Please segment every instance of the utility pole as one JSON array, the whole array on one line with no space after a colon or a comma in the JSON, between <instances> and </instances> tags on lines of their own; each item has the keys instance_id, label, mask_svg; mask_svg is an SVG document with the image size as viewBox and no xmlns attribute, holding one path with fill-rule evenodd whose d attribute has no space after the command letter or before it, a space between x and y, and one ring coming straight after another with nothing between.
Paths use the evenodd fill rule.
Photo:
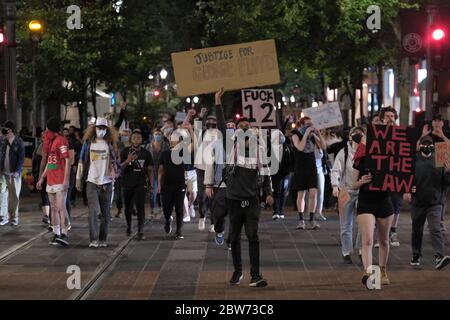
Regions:
<instances>
[{"instance_id":1,"label":"utility pole","mask_svg":"<svg viewBox=\"0 0 450 320\"><path fill-rule=\"evenodd\" d=\"M5 0L6 33L7 45L5 49L6 67L6 96L7 118L19 125L17 115L17 87L16 64L16 31L15 27L16 13L16 0Z\"/></svg>"},{"instance_id":2,"label":"utility pole","mask_svg":"<svg viewBox=\"0 0 450 320\"><path fill-rule=\"evenodd\" d=\"M434 94L434 82L436 74L432 67L431 58L431 46L427 44L427 71L426 94L426 100L425 117L427 121L432 119L433 114ZM438 6L434 4L427 5L427 12L428 16L427 23L427 30L425 34L428 35L431 33L432 26L435 20L435 16L437 15L439 11Z\"/></svg>"}]
</instances>

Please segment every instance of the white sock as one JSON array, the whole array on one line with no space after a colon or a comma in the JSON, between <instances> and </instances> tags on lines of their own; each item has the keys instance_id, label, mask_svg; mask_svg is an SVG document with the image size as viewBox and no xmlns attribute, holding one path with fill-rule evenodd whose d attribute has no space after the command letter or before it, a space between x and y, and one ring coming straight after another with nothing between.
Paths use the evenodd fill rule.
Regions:
<instances>
[{"instance_id":1,"label":"white sock","mask_svg":"<svg viewBox=\"0 0 450 320\"><path fill-rule=\"evenodd\" d=\"M59 236L60 234L61 236L61 229L60 225L54 225L53 228L54 233Z\"/></svg>"}]
</instances>

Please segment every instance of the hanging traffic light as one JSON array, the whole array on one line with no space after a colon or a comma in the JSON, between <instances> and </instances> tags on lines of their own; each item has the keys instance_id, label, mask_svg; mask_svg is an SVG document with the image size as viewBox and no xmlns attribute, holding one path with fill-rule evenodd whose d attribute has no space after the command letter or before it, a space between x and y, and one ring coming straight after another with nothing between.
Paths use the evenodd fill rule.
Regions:
<instances>
[{"instance_id":1,"label":"hanging traffic light","mask_svg":"<svg viewBox=\"0 0 450 320\"><path fill-rule=\"evenodd\" d=\"M444 29L440 27L438 27L433 30L432 31L432 36L433 40L438 41L439 41L443 40L446 36L446 34Z\"/></svg>"},{"instance_id":2,"label":"hanging traffic light","mask_svg":"<svg viewBox=\"0 0 450 320\"><path fill-rule=\"evenodd\" d=\"M39 43L42 39L43 27L42 23L38 20L32 20L28 25L28 27L30 35L30 41L33 43Z\"/></svg>"}]
</instances>

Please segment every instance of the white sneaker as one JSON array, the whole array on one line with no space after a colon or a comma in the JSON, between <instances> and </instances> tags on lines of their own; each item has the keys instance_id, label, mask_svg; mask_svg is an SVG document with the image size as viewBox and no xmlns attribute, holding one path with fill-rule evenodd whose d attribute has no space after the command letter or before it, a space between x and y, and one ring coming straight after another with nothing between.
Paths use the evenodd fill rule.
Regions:
<instances>
[{"instance_id":1,"label":"white sneaker","mask_svg":"<svg viewBox=\"0 0 450 320\"><path fill-rule=\"evenodd\" d=\"M189 213L191 218L194 219L196 215L195 209L193 205L190 207L189 208Z\"/></svg>"},{"instance_id":2,"label":"white sneaker","mask_svg":"<svg viewBox=\"0 0 450 320\"><path fill-rule=\"evenodd\" d=\"M203 218L200 218L199 221L198 225L198 229L201 231L205 230L205 220L207 219Z\"/></svg>"},{"instance_id":3,"label":"white sneaker","mask_svg":"<svg viewBox=\"0 0 450 320\"><path fill-rule=\"evenodd\" d=\"M191 217L188 215L183 218L183 222L190 222L191 221Z\"/></svg>"},{"instance_id":4,"label":"white sneaker","mask_svg":"<svg viewBox=\"0 0 450 320\"><path fill-rule=\"evenodd\" d=\"M0 222L0 226L4 226L9 224L9 220L7 219L5 220L1 220Z\"/></svg>"},{"instance_id":5,"label":"white sneaker","mask_svg":"<svg viewBox=\"0 0 450 320\"><path fill-rule=\"evenodd\" d=\"M11 226L18 226L18 221L14 219L14 220L11 221Z\"/></svg>"},{"instance_id":6,"label":"white sneaker","mask_svg":"<svg viewBox=\"0 0 450 320\"><path fill-rule=\"evenodd\" d=\"M306 225L304 220L300 220L296 228L297 229L307 230L306 229Z\"/></svg>"},{"instance_id":7,"label":"white sneaker","mask_svg":"<svg viewBox=\"0 0 450 320\"><path fill-rule=\"evenodd\" d=\"M98 248L99 246L99 242L95 240L96 241L92 241L89 245L89 248Z\"/></svg>"},{"instance_id":8,"label":"white sneaker","mask_svg":"<svg viewBox=\"0 0 450 320\"><path fill-rule=\"evenodd\" d=\"M211 225L210 230L211 233L215 233L214 225Z\"/></svg>"},{"instance_id":9,"label":"white sneaker","mask_svg":"<svg viewBox=\"0 0 450 320\"><path fill-rule=\"evenodd\" d=\"M98 243L98 247L105 247L103 248L107 247L107 243L105 241L101 241Z\"/></svg>"}]
</instances>

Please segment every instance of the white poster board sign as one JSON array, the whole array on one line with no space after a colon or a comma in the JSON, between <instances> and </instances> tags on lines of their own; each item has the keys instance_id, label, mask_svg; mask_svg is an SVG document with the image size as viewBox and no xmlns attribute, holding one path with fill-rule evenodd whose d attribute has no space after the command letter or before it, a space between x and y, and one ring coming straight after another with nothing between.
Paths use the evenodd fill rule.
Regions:
<instances>
[{"instance_id":1,"label":"white poster board sign","mask_svg":"<svg viewBox=\"0 0 450 320\"><path fill-rule=\"evenodd\" d=\"M186 117L187 113L183 112L177 112L175 117L175 121L177 122L184 121Z\"/></svg>"},{"instance_id":2,"label":"white poster board sign","mask_svg":"<svg viewBox=\"0 0 450 320\"><path fill-rule=\"evenodd\" d=\"M247 89L242 91L242 112L243 116L249 119L251 126L254 126L264 128L272 128L276 127L275 97L273 89Z\"/></svg>"},{"instance_id":3,"label":"white poster board sign","mask_svg":"<svg viewBox=\"0 0 450 320\"><path fill-rule=\"evenodd\" d=\"M333 103L324 104L318 107L311 108L305 109L303 111L304 116L311 118L312 121L315 128L320 129L324 129L338 126L343 125L343 121L342 116L338 102L331 102Z\"/></svg>"}]
</instances>

